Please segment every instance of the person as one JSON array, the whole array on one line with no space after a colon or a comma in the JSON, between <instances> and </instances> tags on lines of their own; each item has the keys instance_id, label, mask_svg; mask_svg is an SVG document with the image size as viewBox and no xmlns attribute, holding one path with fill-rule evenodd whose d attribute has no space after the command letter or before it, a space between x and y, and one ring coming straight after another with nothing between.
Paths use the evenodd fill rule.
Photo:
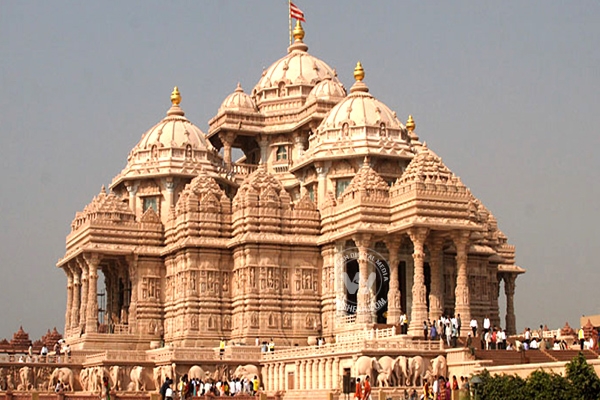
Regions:
<instances>
[{"instance_id":1,"label":"person","mask_svg":"<svg viewBox=\"0 0 600 400\"><path fill-rule=\"evenodd\" d=\"M486 316L484 319L483 324L483 331L485 332L489 332L491 327L491 322L489 318L489 317Z\"/></svg>"},{"instance_id":2,"label":"person","mask_svg":"<svg viewBox=\"0 0 600 400\"><path fill-rule=\"evenodd\" d=\"M437 338L437 332L436 325L434 322L432 325L431 323L430 337L432 341L435 341Z\"/></svg>"},{"instance_id":3,"label":"person","mask_svg":"<svg viewBox=\"0 0 600 400\"><path fill-rule=\"evenodd\" d=\"M372 400L371 397L371 392L370 377L367 375L365 378L364 386L363 399L364 400Z\"/></svg>"},{"instance_id":4,"label":"person","mask_svg":"<svg viewBox=\"0 0 600 400\"><path fill-rule=\"evenodd\" d=\"M409 400L417 400L417 393L415 389L412 389Z\"/></svg>"},{"instance_id":5,"label":"person","mask_svg":"<svg viewBox=\"0 0 600 400\"><path fill-rule=\"evenodd\" d=\"M102 393L101 398L104 400L110 400L110 384L108 378L109 377L104 376L102 380Z\"/></svg>"},{"instance_id":6,"label":"person","mask_svg":"<svg viewBox=\"0 0 600 400\"><path fill-rule=\"evenodd\" d=\"M406 315L407 314L403 312L400 317L400 320L401 334L407 334L407 330L408 320Z\"/></svg>"},{"instance_id":7,"label":"person","mask_svg":"<svg viewBox=\"0 0 600 400\"><path fill-rule=\"evenodd\" d=\"M253 385L253 395L255 395L258 393L260 386L260 382L257 376L255 375L252 383Z\"/></svg>"},{"instance_id":8,"label":"person","mask_svg":"<svg viewBox=\"0 0 600 400\"><path fill-rule=\"evenodd\" d=\"M41 349L40 354L44 362L48 354L48 349L45 344L44 344Z\"/></svg>"},{"instance_id":9,"label":"person","mask_svg":"<svg viewBox=\"0 0 600 400\"><path fill-rule=\"evenodd\" d=\"M457 314L457 319L456 317L457 325L457 329L458 335L460 338L461 333L461 329L462 323L461 319L460 314Z\"/></svg>"},{"instance_id":10,"label":"person","mask_svg":"<svg viewBox=\"0 0 600 400\"><path fill-rule=\"evenodd\" d=\"M470 322L470 326L472 330L472 333L473 337L476 337L477 335L478 324L476 319L474 317Z\"/></svg>"},{"instance_id":11,"label":"person","mask_svg":"<svg viewBox=\"0 0 600 400\"><path fill-rule=\"evenodd\" d=\"M220 359L222 359L225 351L225 347L226 343L224 338L223 337L220 341L219 349Z\"/></svg>"},{"instance_id":12,"label":"person","mask_svg":"<svg viewBox=\"0 0 600 400\"><path fill-rule=\"evenodd\" d=\"M580 346L580 350L584 350L585 334L583 328L583 326L582 325L578 332L578 337Z\"/></svg>"},{"instance_id":13,"label":"person","mask_svg":"<svg viewBox=\"0 0 600 400\"><path fill-rule=\"evenodd\" d=\"M172 380L168 377L166 377L165 381L162 385L159 391L162 400L164 400L167 398L166 391L167 393L167 389L169 389L172 383ZM171 398L172 396L172 388L171 390Z\"/></svg>"},{"instance_id":14,"label":"person","mask_svg":"<svg viewBox=\"0 0 600 400\"><path fill-rule=\"evenodd\" d=\"M428 338L428 333L429 329L427 321L424 321L423 324L423 328L424 340L427 340Z\"/></svg>"},{"instance_id":15,"label":"person","mask_svg":"<svg viewBox=\"0 0 600 400\"><path fill-rule=\"evenodd\" d=\"M452 379L452 384L451 388L452 390L452 399L458 399L459 393L459 384L456 376L454 375Z\"/></svg>"},{"instance_id":16,"label":"person","mask_svg":"<svg viewBox=\"0 0 600 400\"><path fill-rule=\"evenodd\" d=\"M433 399L433 396L431 388L428 381L426 380L424 380L423 387L423 392L422 399L424 400L428 400Z\"/></svg>"},{"instance_id":17,"label":"person","mask_svg":"<svg viewBox=\"0 0 600 400\"><path fill-rule=\"evenodd\" d=\"M273 353L275 350L275 343L273 338L272 337L269 343L269 352Z\"/></svg>"},{"instance_id":18,"label":"person","mask_svg":"<svg viewBox=\"0 0 600 400\"><path fill-rule=\"evenodd\" d=\"M360 378L357 378L356 381L354 397L356 399L361 400L363 399L361 381L360 383Z\"/></svg>"}]
</instances>

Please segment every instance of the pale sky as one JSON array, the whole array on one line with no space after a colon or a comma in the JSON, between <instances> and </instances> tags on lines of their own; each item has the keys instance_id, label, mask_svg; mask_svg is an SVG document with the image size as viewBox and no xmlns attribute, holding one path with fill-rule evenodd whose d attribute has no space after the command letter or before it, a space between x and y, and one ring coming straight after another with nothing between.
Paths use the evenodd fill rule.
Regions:
<instances>
[{"instance_id":1,"label":"pale sky","mask_svg":"<svg viewBox=\"0 0 600 400\"><path fill-rule=\"evenodd\" d=\"M358 59L363 63L370 92L404 119L412 113L420 137L498 218L499 226L517 248L517 263L528 271L517 279L516 312L518 329L546 324L551 328L562 327L567 320L575 327L581 315L600 313L596 296L600 279L598 247L600 172L600 108L600 4L596 1L419 1L295 0L307 17L305 41L311 53L335 68L347 88L351 87L353 69ZM288 42L287 2L283 0L157 1L6 1L0 6L0 185L0 305L0 338L10 338L21 324L34 341L54 326L63 332L66 296L66 275L54 266L65 250L65 239L74 216L125 166L128 153L145 131L162 119L170 105L169 96L175 84L180 88L185 115L205 132L223 99L240 83L248 93L259 80L262 70L286 54Z\"/></svg>"}]
</instances>

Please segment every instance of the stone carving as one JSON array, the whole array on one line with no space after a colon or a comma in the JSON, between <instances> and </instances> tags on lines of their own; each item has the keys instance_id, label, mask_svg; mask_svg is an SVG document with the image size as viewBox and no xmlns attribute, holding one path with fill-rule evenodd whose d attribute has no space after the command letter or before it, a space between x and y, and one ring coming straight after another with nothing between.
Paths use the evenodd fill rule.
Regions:
<instances>
[{"instance_id":1,"label":"stone carving","mask_svg":"<svg viewBox=\"0 0 600 400\"><path fill-rule=\"evenodd\" d=\"M445 357L440 355L436 357L431 360L430 361L432 369L432 376L436 377L443 376L447 376L447 364L446 359Z\"/></svg>"},{"instance_id":2,"label":"stone carving","mask_svg":"<svg viewBox=\"0 0 600 400\"><path fill-rule=\"evenodd\" d=\"M21 390L26 391L30 390L33 386L33 369L27 366L25 366L21 368L20 367L19 372L20 384L18 385L17 390Z\"/></svg>"},{"instance_id":3,"label":"stone carving","mask_svg":"<svg viewBox=\"0 0 600 400\"><path fill-rule=\"evenodd\" d=\"M74 372L69 368L64 367L60 368L55 368L52 373L49 380L49 388L53 388L57 383L58 379L62 383L65 391L74 391L75 389L74 382L75 384Z\"/></svg>"},{"instance_id":4,"label":"stone carving","mask_svg":"<svg viewBox=\"0 0 600 400\"><path fill-rule=\"evenodd\" d=\"M253 380L255 376L260 378L261 376L259 370L257 366L250 364L245 365L241 365L236 368L233 374L233 377L238 378L244 379Z\"/></svg>"},{"instance_id":5,"label":"stone carving","mask_svg":"<svg viewBox=\"0 0 600 400\"><path fill-rule=\"evenodd\" d=\"M128 387L128 391L134 391L138 392L146 390L146 379L145 374L144 367L140 366L133 366L129 374L130 378L130 383Z\"/></svg>"}]
</instances>

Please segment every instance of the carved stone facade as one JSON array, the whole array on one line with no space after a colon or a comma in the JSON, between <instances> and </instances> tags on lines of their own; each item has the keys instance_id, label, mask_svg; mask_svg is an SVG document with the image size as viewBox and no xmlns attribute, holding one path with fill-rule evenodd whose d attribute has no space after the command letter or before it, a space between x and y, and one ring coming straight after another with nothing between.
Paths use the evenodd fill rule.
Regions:
<instances>
[{"instance_id":1,"label":"carved stone facade","mask_svg":"<svg viewBox=\"0 0 600 400\"><path fill-rule=\"evenodd\" d=\"M167 116L143 135L128 157L127 166L113 179L109 193L104 189L74 218L65 256L58 263L68 277L64 336L77 349L113 348L146 349L159 341L180 347L215 346L221 337L248 344L267 337L284 346L307 344L308 337L323 337L332 342L337 334L367 329L376 324L398 325L401 313L408 313L412 337L422 336L422 321L438 319L442 314L461 314L462 321L485 317L515 333L514 300L515 277L524 271L514 264L514 251L492 215L428 147L420 142L411 116L405 126L393 111L369 93L361 63L353 70L356 81L348 93L331 67L308 53L303 30L298 24L288 54L267 69L249 95L240 86L224 100L205 135L185 117L178 88L173 91ZM332 388L339 384L329 376L340 362L334 356L316 364L296 363L298 388L308 385L311 368L321 377L317 387ZM498 301L502 281L507 299L506 321L500 321ZM279 387L285 373L283 364L269 365L275 380L270 385ZM244 155L236 161L232 159L237 151ZM112 334L110 342L100 336Z\"/></svg>"}]
</instances>

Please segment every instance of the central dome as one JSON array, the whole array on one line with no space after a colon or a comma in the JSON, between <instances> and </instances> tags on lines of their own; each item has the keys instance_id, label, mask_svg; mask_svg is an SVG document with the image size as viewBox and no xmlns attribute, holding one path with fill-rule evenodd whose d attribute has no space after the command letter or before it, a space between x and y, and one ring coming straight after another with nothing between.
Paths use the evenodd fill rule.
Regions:
<instances>
[{"instance_id":1,"label":"central dome","mask_svg":"<svg viewBox=\"0 0 600 400\"><path fill-rule=\"evenodd\" d=\"M330 79L335 82L341 84L337 77L337 72L323 61L311 55L307 52L308 46L303 42L304 32L299 23L294 30L295 41L288 49L288 54L274 63L268 68L264 70L261 78L254 88L252 94L257 103L265 99L286 97L293 94L287 90L287 86L297 86L302 85L311 87L326 79Z\"/></svg>"}]
</instances>

